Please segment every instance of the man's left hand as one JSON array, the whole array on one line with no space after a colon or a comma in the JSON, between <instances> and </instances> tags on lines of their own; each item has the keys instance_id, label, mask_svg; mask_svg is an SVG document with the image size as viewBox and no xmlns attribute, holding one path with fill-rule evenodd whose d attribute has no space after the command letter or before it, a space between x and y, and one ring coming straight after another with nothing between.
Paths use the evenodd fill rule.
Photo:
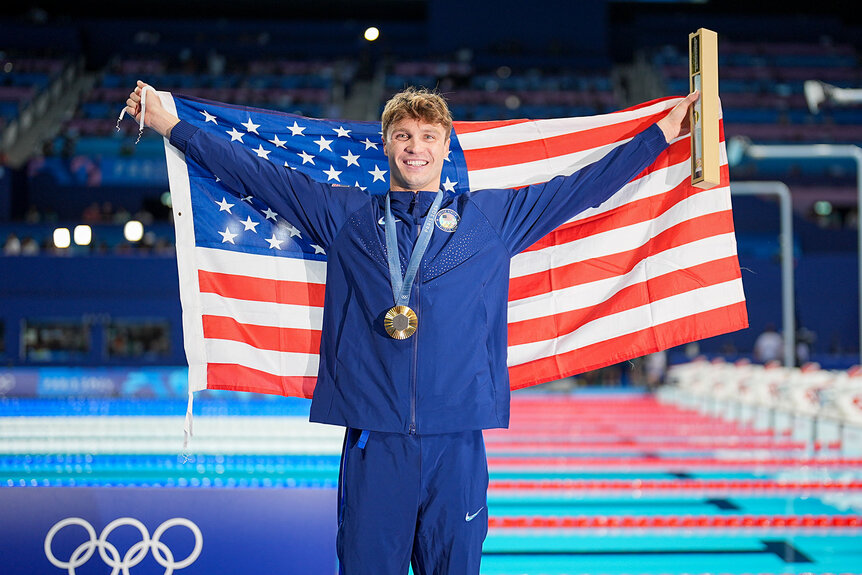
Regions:
<instances>
[{"instance_id":1,"label":"man's left hand","mask_svg":"<svg viewBox=\"0 0 862 575\"><path fill-rule=\"evenodd\" d=\"M689 108L699 97L699 91L694 91L679 103L662 119L656 122L664 134L666 141L669 143L674 139L689 132Z\"/></svg>"}]
</instances>

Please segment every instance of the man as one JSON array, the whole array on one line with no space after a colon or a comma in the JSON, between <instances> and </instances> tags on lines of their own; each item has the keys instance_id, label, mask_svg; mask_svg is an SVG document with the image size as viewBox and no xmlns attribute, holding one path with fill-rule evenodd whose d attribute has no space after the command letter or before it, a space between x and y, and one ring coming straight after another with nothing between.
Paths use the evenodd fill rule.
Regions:
<instances>
[{"instance_id":1,"label":"man","mask_svg":"<svg viewBox=\"0 0 862 575\"><path fill-rule=\"evenodd\" d=\"M775 361L781 362L783 358L783 351L784 345L783 340L783 336L777 332L774 324L768 323L763 331L756 339L753 350L756 361L766 364Z\"/></svg>"},{"instance_id":2,"label":"man","mask_svg":"<svg viewBox=\"0 0 862 575\"><path fill-rule=\"evenodd\" d=\"M238 195L252 194L292 221L327 251L327 280L318 378L311 407L310 421L346 426L339 483L338 554L344 574L405 575L411 560L415 573L478 573L488 522L486 499L488 476L482 430L509 426L509 387L507 369L507 297L510 259L580 211L601 204L653 161L680 132L696 92L685 99L663 119L594 164L574 174L517 190L487 190L457 195L440 191L441 169L449 151L452 118L442 96L410 88L389 100L382 115L383 141L390 169L390 192L384 196L371 196L358 188L336 187L312 181L299 172L269 164L168 114L155 97L149 98L144 121L187 155L203 165ZM127 100L127 111L140 120L142 82Z\"/></svg>"}]
</instances>

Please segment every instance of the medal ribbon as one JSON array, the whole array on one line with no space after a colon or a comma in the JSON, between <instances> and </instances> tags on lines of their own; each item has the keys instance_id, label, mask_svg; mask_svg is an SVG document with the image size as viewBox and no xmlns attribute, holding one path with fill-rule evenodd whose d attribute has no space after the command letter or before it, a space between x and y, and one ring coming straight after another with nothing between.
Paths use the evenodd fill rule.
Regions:
<instances>
[{"instance_id":1,"label":"medal ribbon","mask_svg":"<svg viewBox=\"0 0 862 575\"><path fill-rule=\"evenodd\" d=\"M427 215L421 231L410 257L406 273L402 279L397 237L394 218L391 211L390 200L390 193L387 193L385 207L385 236L390 277L396 307L400 305L408 306L410 295L417 271L431 238L437 213L442 202L443 190L438 190L436 197Z\"/></svg>"}]
</instances>

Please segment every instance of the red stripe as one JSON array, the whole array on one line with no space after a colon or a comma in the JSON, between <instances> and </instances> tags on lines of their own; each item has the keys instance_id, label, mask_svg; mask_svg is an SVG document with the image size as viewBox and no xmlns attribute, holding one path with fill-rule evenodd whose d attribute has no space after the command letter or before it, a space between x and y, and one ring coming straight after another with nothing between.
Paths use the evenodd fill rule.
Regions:
<instances>
[{"instance_id":1,"label":"red stripe","mask_svg":"<svg viewBox=\"0 0 862 575\"><path fill-rule=\"evenodd\" d=\"M633 333L612 338L578 349L514 366L509 367L511 390L551 381L641 356L678 345L748 327L747 313L744 301L678 319Z\"/></svg>"},{"instance_id":2,"label":"red stripe","mask_svg":"<svg viewBox=\"0 0 862 575\"><path fill-rule=\"evenodd\" d=\"M321 331L317 330L254 325L241 323L229 317L202 315L204 337L210 339L218 339L242 342L258 349L285 352L319 354Z\"/></svg>"},{"instance_id":3,"label":"red stripe","mask_svg":"<svg viewBox=\"0 0 862 575\"><path fill-rule=\"evenodd\" d=\"M581 131L522 142L489 147L464 150L465 163L469 171L509 166L546 159L600 147L625 139L633 137L655 123L659 114L644 117L600 127L592 128Z\"/></svg>"},{"instance_id":4,"label":"red stripe","mask_svg":"<svg viewBox=\"0 0 862 575\"><path fill-rule=\"evenodd\" d=\"M725 258L655 276L643 282L627 286L599 305L587 307L560 313L517 322L508 322L508 342L510 346L539 341L547 340L574 332L585 324L598 318L632 309L679 294L740 278L741 276L736 256L730 256Z\"/></svg>"},{"instance_id":5,"label":"red stripe","mask_svg":"<svg viewBox=\"0 0 862 575\"><path fill-rule=\"evenodd\" d=\"M201 293L214 293L225 297L253 301L284 304L305 305L316 307L323 307L325 286L320 284L297 281L277 280L229 274L199 270L199 281Z\"/></svg>"},{"instance_id":6,"label":"red stripe","mask_svg":"<svg viewBox=\"0 0 862 575\"><path fill-rule=\"evenodd\" d=\"M207 368L207 389L215 389L261 393L287 396L312 398L316 377L298 376L279 376L236 364L228 364L208 363Z\"/></svg>"},{"instance_id":7,"label":"red stripe","mask_svg":"<svg viewBox=\"0 0 862 575\"><path fill-rule=\"evenodd\" d=\"M455 130L456 136L466 134L478 132L500 127L520 124L533 121L528 119L512 119L514 120L492 121L457 121L453 122L453 129Z\"/></svg>"},{"instance_id":8,"label":"red stripe","mask_svg":"<svg viewBox=\"0 0 862 575\"><path fill-rule=\"evenodd\" d=\"M646 257L663 252L674 247L722 234L733 233L732 212L728 210L705 215L690 219L677 224L657 235L644 244L628 251L586 259L546 270L510 279L509 286L509 301L515 301L565 288L623 275L630 272ZM738 269L737 261L732 261L727 264Z\"/></svg>"},{"instance_id":9,"label":"red stripe","mask_svg":"<svg viewBox=\"0 0 862 575\"><path fill-rule=\"evenodd\" d=\"M463 134L472 133L503 126L512 125L533 121L528 119L511 119L513 120L493 121L457 121L453 122L453 127L456 131L456 134ZM619 114L648 107L660 102L676 98L674 95L670 97L665 97L653 100L612 113Z\"/></svg>"},{"instance_id":10,"label":"red stripe","mask_svg":"<svg viewBox=\"0 0 862 575\"><path fill-rule=\"evenodd\" d=\"M509 322L509 345L517 345L550 339L571 333L587 323L602 317L642 306L674 295L741 278L736 255L679 270L675 270L623 288L598 306L592 306L517 322Z\"/></svg>"}]
</instances>

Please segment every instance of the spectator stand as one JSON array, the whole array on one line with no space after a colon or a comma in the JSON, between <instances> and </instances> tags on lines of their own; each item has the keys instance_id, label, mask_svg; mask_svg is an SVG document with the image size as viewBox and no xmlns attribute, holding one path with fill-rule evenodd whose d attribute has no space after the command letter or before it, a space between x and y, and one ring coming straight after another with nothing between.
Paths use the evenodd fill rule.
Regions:
<instances>
[{"instance_id":1,"label":"spectator stand","mask_svg":"<svg viewBox=\"0 0 862 575\"><path fill-rule=\"evenodd\" d=\"M380 108L389 94L408 85L421 86L438 90L446 96L454 118L458 120L493 120L519 118L548 118L593 115L615 111L623 107L615 91L610 74L590 69L578 70L576 60L568 62L568 66L552 67L520 58L517 65L504 57L474 56L470 53L458 53L454 57L393 63L386 70L385 86L380 103Z\"/></svg>"}]
</instances>

